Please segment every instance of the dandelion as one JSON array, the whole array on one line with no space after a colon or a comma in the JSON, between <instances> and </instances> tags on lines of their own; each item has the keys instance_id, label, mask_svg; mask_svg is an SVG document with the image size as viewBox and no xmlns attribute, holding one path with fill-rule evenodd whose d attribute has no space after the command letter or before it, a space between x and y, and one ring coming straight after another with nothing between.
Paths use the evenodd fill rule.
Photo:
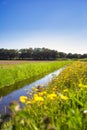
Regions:
<instances>
[{"instance_id":1,"label":"dandelion","mask_svg":"<svg viewBox=\"0 0 87 130\"><path fill-rule=\"evenodd\" d=\"M84 88L87 88L87 85L84 85Z\"/></svg>"},{"instance_id":2,"label":"dandelion","mask_svg":"<svg viewBox=\"0 0 87 130\"><path fill-rule=\"evenodd\" d=\"M44 102L44 98L36 94L35 93L32 101L32 103L40 102L40 104L43 104Z\"/></svg>"},{"instance_id":3,"label":"dandelion","mask_svg":"<svg viewBox=\"0 0 87 130\"><path fill-rule=\"evenodd\" d=\"M87 85L85 85L81 83L77 86L84 88L87 88Z\"/></svg>"},{"instance_id":4,"label":"dandelion","mask_svg":"<svg viewBox=\"0 0 87 130\"><path fill-rule=\"evenodd\" d=\"M27 99L27 96L20 96L20 101L21 103L25 103Z\"/></svg>"},{"instance_id":5,"label":"dandelion","mask_svg":"<svg viewBox=\"0 0 87 130\"><path fill-rule=\"evenodd\" d=\"M47 97L48 98L52 100L56 99L57 97L58 96L54 93L50 94L48 94Z\"/></svg>"},{"instance_id":6,"label":"dandelion","mask_svg":"<svg viewBox=\"0 0 87 130\"><path fill-rule=\"evenodd\" d=\"M61 99L66 100L68 100L68 97L63 95L61 95Z\"/></svg>"},{"instance_id":7,"label":"dandelion","mask_svg":"<svg viewBox=\"0 0 87 130\"><path fill-rule=\"evenodd\" d=\"M47 94L47 92L45 91L41 92L38 93L39 96L43 96Z\"/></svg>"},{"instance_id":8,"label":"dandelion","mask_svg":"<svg viewBox=\"0 0 87 130\"><path fill-rule=\"evenodd\" d=\"M27 102L26 100L26 105L31 104L31 101L29 99Z\"/></svg>"},{"instance_id":9,"label":"dandelion","mask_svg":"<svg viewBox=\"0 0 87 130\"><path fill-rule=\"evenodd\" d=\"M44 101L43 97L35 97L34 100L37 101Z\"/></svg>"},{"instance_id":10,"label":"dandelion","mask_svg":"<svg viewBox=\"0 0 87 130\"><path fill-rule=\"evenodd\" d=\"M77 86L82 87L83 87L83 84L81 83Z\"/></svg>"},{"instance_id":11,"label":"dandelion","mask_svg":"<svg viewBox=\"0 0 87 130\"><path fill-rule=\"evenodd\" d=\"M63 92L68 92L68 89L64 89Z\"/></svg>"},{"instance_id":12,"label":"dandelion","mask_svg":"<svg viewBox=\"0 0 87 130\"><path fill-rule=\"evenodd\" d=\"M55 88L54 86L52 90L55 91L56 89L56 85Z\"/></svg>"}]
</instances>

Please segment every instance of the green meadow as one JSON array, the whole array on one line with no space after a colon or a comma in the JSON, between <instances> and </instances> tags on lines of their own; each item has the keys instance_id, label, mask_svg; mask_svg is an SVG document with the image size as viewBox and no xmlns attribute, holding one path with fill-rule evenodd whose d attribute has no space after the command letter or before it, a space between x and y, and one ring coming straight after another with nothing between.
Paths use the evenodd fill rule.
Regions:
<instances>
[{"instance_id":1,"label":"green meadow","mask_svg":"<svg viewBox=\"0 0 87 130\"><path fill-rule=\"evenodd\" d=\"M71 61L51 61L45 62L47 61L38 62L40 61L36 62L21 62L17 63L19 62L16 63L16 61L9 63L11 61L6 62L8 63L5 62L4 64L0 64L0 88L2 87L9 86L18 82L21 81L26 80L24 79L34 78L34 79L40 76L40 75L43 76L64 66L68 64Z\"/></svg>"},{"instance_id":2,"label":"green meadow","mask_svg":"<svg viewBox=\"0 0 87 130\"><path fill-rule=\"evenodd\" d=\"M1 129L4 130L8 130L6 129L13 130L25 130L23 129L30 130L86 130L87 126L87 62L85 62L75 61L70 64L57 76L51 81L47 87L47 88L42 87L36 88L33 87L31 92L28 97L26 96L21 96L19 100L21 103L25 104L25 106L21 111L20 107L17 106L20 104L14 104L9 108L11 109L13 113L9 122L2 123L1 125Z\"/></svg>"}]
</instances>

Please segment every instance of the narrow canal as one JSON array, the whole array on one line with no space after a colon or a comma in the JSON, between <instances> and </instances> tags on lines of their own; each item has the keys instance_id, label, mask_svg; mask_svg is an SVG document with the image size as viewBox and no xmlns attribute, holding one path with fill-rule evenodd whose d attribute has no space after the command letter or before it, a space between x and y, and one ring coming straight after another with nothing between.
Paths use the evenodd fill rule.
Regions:
<instances>
[{"instance_id":1,"label":"narrow canal","mask_svg":"<svg viewBox=\"0 0 87 130\"><path fill-rule=\"evenodd\" d=\"M37 87L35 86L39 85L43 86L41 85L47 86L50 81L51 81L53 77L59 75L60 73L64 68L62 68L58 69L58 70L51 73L40 79L35 81L35 82L30 83L30 84L23 87L19 89L15 90L8 94L6 94L6 91L0 102L0 114L1 112L3 116L4 112L6 114L9 112L8 107L11 102L15 100L16 101L18 101L20 96L23 95L28 95L28 94L32 89L32 87ZM3 91L5 91L4 89Z\"/></svg>"}]
</instances>

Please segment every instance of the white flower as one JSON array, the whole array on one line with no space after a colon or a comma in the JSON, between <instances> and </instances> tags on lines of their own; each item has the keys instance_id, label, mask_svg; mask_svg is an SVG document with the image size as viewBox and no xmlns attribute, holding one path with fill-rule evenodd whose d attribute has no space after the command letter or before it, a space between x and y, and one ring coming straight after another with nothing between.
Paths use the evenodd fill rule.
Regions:
<instances>
[{"instance_id":1,"label":"white flower","mask_svg":"<svg viewBox=\"0 0 87 130\"><path fill-rule=\"evenodd\" d=\"M83 113L86 114L87 114L87 110L84 110Z\"/></svg>"}]
</instances>

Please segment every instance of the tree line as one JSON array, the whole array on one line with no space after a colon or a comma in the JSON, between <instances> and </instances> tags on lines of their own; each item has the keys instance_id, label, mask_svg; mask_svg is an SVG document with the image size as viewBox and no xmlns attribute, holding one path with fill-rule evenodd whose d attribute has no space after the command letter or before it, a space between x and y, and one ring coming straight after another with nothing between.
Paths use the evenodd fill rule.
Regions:
<instances>
[{"instance_id":1,"label":"tree line","mask_svg":"<svg viewBox=\"0 0 87 130\"><path fill-rule=\"evenodd\" d=\"M68 54L63 52L59 52L55 50L53 50L46 48L33 48L35 49L31 48L27 48L29 49L23 48L25 49L18 49L20 50L16 49L7 49L1 48L0 51L0 60L11 60L15 59L24 60L54 60L59 58L70 59L76 59L83 58L87 58L87 54L80 54L74 53L76 54L68 53Z\"/></svg>"}]
</instances>

